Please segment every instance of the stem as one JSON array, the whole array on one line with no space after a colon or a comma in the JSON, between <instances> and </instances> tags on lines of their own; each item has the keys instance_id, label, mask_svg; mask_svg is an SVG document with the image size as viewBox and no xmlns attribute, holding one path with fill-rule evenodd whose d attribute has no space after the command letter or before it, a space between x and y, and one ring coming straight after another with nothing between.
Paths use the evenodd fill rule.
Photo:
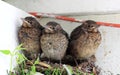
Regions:
<instances>
[{"instance_id":1,"label":"stem","mask_svg":"<svg viewBox=\"0 0 120 75\"><path fill-rule=\"evenodd\" d=\"M22 69L22 75L25 75L24 70L24 66L25 62L23 62L22 67L21 71Z\"/></svg>"},{"instance_id":2,"label":"stem","mask_svg":"<svg viewBox=\"0 0 120 75\"><path fill-rule=\"evenodd\" d=\"M10 54L10 72L9 70L10 75L12 75L12 60L13 56L14 55Z\"/></svg>"},{"instance_id":3,"label":"stem","mask_svg":"<svg viewBox=\"0 0 120 75\"><path fill-rule=\"evenodd\" d=\"M14 51L10 53L11 58L10 59L10 70L12 73L12 63L13 57L15 54L15 50L12 50Z\"/></svg>"}]
</instances>

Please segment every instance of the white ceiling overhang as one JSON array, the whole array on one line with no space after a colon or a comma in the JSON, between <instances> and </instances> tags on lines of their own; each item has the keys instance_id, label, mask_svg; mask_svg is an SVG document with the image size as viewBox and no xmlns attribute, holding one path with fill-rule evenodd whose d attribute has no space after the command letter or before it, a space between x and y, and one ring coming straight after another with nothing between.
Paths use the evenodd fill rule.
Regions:
<instances>
[{"instance_id":1,"label":"white ceiling overhang","mask_svg":"<svg viewBox=\"0 0 120 75\"><path fill-rule=\"evenodd\" d=\"M3 0L15 6L28 12L31 11L41 12L48 13L63 14L74 15L72 14L78 15L76 14L82 15L97 14L107 14L120 13L120 0Z\"/></svg>"}]
</instances>

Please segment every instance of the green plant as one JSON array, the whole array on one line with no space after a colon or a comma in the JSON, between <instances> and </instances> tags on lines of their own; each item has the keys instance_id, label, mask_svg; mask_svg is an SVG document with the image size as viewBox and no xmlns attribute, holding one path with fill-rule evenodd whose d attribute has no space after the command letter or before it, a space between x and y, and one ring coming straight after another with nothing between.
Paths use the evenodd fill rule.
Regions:
<instances>
[{"instance_id":1,"label":"green plant","mask_svg":"<svg viewBox=\"0 0 120 75\"><path fill-rule=\"evenodd\" d=\"M10 70L8 75L34 75L36 72L36 65L39 64L39 60L40 61L38 57L34 62L33 62L27 59L24 55L25 54L20 53L21 50L25 50L25 48L22 48L22 44L20 44L20 45L16 47L13 51L9 50L0 50L0 52L6 55L9 55L10 57ZM65 75L67 74L70 75L74 75L72 74L79 75L94 75L94 73L89 74L91 73L85 73L78 69L79 68L75 69L72 67L67 65L63 65L63 68L62 69L58 67L53 69L54 68L48 68L43 70L45 71L43 71L45 75L63 75L61 74ZM13 71L12 63L13 65L13 60L16 56L17 67L14 68L16 72L14 74ZM25 71L26 61L30 62L31 65L29 69L26 70L28 71Z\"/></svg>"},{"instance_id":2,"label":"green plant","mask_svg":"<svg viewBox=\"0 0 120 75\"><path fill-rule=\"evenodd\" d=\"M55 68L52 73L52 75L62 75L62 70L61 72L60 68Z\"/></svg>"},{"instance_id":3,"label":"green plant","mask_svg":"<svg viewBox=\"0 0 120 75\"><path fill-rule=\"evenodd\" d=\"M13 58L16 57L17 66L16 70L17 68L17 72L18 70L20 75L22 75L20 74L25 75L32 75L36 73L36 66L35 65L39 63L39 57L34 63L27 59L24 55L25 54L20 53L20 50L25 50L25 48L22 48L22 44L20 44L20 45L16 47L13 51L9 50L0 50L0 52L6 55L10 55L10 69L9 74L12 75L13 75L13 72L12 73L13 69L12 66L13 62ZM24 67L26 62L24 61L29 61L32 65L30 71L29 70L26 74L24 71ZM15 72L14 74L15 75Z\"/></svg>"},{"instance_id":4,"label":"green plant","mask_svg":"<svg viewBox=\"0 0 120 75\"><path fill-rule=\"evenodd\" d=\"M22 44L20 44L20 45L16 47L13 51L9 50L0 50L0 52L6 55L10 55L10 75L12 75L12 73L11 73L13 69L12 66L14 57L22 58L23 60L16 61L18 62L16 63L20 63L24 61L24 58L23 57L24 55L17 51L21 50L25 50L25 48L22 48Z\"/></svg>"},{"instance_id":5,"label":"green plant","mask_svg":"<svg viewBox=\"0 0 120 75\"><path fill-rule=\"evenodd\" d=\"M63 65L63 66L66 70L68 74L68 75L72 75L73 74L73 70L71 66Z\"/></svg>"},{"instance_id":6,"label":"green plant","mask_svg":"<svg viewBox=\"0 0 120 75\"><path fill-rule=\"evenodd\" d=\"M51 70L49 68L45 70L44 74L47 75L51 75Z\"/></svg>"},{"instance_id":7,"label":"green plant","mask_svg":"<svg viewBox=\"0 0 120 75\"><path fill-rule=\"evenodd\" d=\"M34 74L36 73L36 66L34 65L39 64L39 58L37 58L37 59L33 64L32 62L31 71L30 72Z\"/></svg>"},{"instance_id":8,"label":"green plant","mask_svg":"<svg viewBox=\"0 0 120 75\"><path fill-rule=\"evenodd\" d=\"M74 70L74 74L77 75L94 75L94 73L86 73L82 71L77 68L75 72Z\"/></svg>"},{"instance_id":9,"label":"green plant","mask_svg":"<svg viewBox=\"0 0 120 75\"><path fill-rule=\"evenodd\" d=\"M74 74L79 75L83 75L83 73L78 69L77 68L75 73L74 71Z\"/></svg>"}]
</instances>

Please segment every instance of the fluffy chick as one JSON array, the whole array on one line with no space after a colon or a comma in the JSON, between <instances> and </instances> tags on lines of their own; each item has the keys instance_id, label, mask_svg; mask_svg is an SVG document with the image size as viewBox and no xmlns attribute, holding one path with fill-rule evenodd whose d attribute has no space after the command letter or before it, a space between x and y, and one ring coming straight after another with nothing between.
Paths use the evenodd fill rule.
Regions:
<instances>
[{"instance_id":1,"label":"fluffy chick","mask_svg":"<svg viewBox=\"0 0 120 75\"><path fill-rule=\"evenodd\" d=\"M29 17L22 18L23 22L23 23L21 27L18 32L18 37L20 45L21 44L23 44L23 48L27 49L25 50L23 50L24 55L29 59L32 60L32 59L36 59L41 51L40 43L41 33L42 35L42 30L43 28L40 24L34 17L28 16Z\"/></svg>"},{"instance_id":2,"label":"fluffy chick","mask_svg":"<svg viewBox=\"0 0 120 75\"><path fill-rule=\"evenodd\" d=\"M43 34L40 41L41 42L41 46L44 56L50 59L55 60L60 60L60 62L65 55L68 45L68 35L63 29L60 25L60 24L57 23L53 21L50 22L49 21L46 25L44 31L43 29Z\"/></svg>"},{"instance_id":3,"label":"fluffy chick","mask_svg":"<svg viewBox=\"0 0 120 75\"><path fill-rule=\"evenodd\" d=\"M92 56L96 53L97 49L101 42L101 34L98 29L99 28L99 24L98 26L95 21L89 20L86 21L81 25L74 29L71 33L70 37L70 41L69 46L70 52L75 59L84 60L91 58L91 56Z\"/></svg>"}]
</instances>

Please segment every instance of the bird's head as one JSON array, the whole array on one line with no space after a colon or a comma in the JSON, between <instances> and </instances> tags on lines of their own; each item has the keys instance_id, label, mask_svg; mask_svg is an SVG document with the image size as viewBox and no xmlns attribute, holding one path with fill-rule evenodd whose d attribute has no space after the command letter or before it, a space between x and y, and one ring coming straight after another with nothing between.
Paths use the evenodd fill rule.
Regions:
<instances>
[{"instance_id":1,"label":"bird's head","mask_svg":"<svg viewBox=\"0 0 120 75\"><path fill-rule=\"evenodd\" d=\"M29 16L28 17L22 18L21 19L23 22L22 26L25 27L36 27L36 28L40 26L39 22L33 17Z\"/></svg>"},{"instance_id":2,"label":"bird's head","mask_svg":"<svg viewBox=\"0 0 120 75\"><path fill-rule=\"evenodd\" d=\"M48 22L45 26L45 32L48 33L54 33L58 32L62 30L62 27L60 26L61 25L53 21L50 22Z\"/></svg>"},{"instance_id":3,"label":"bird's head","mask_svg":"<svg viewBox=\"0 0 120 75\"><path fill-rule=\"evenodd\" d=\"M98 25L95 21L89 20L85 21L82 25L84 30L87 30L89 32L98 32L98 29L100 25Z\"/></svg>"}]
</instances>

